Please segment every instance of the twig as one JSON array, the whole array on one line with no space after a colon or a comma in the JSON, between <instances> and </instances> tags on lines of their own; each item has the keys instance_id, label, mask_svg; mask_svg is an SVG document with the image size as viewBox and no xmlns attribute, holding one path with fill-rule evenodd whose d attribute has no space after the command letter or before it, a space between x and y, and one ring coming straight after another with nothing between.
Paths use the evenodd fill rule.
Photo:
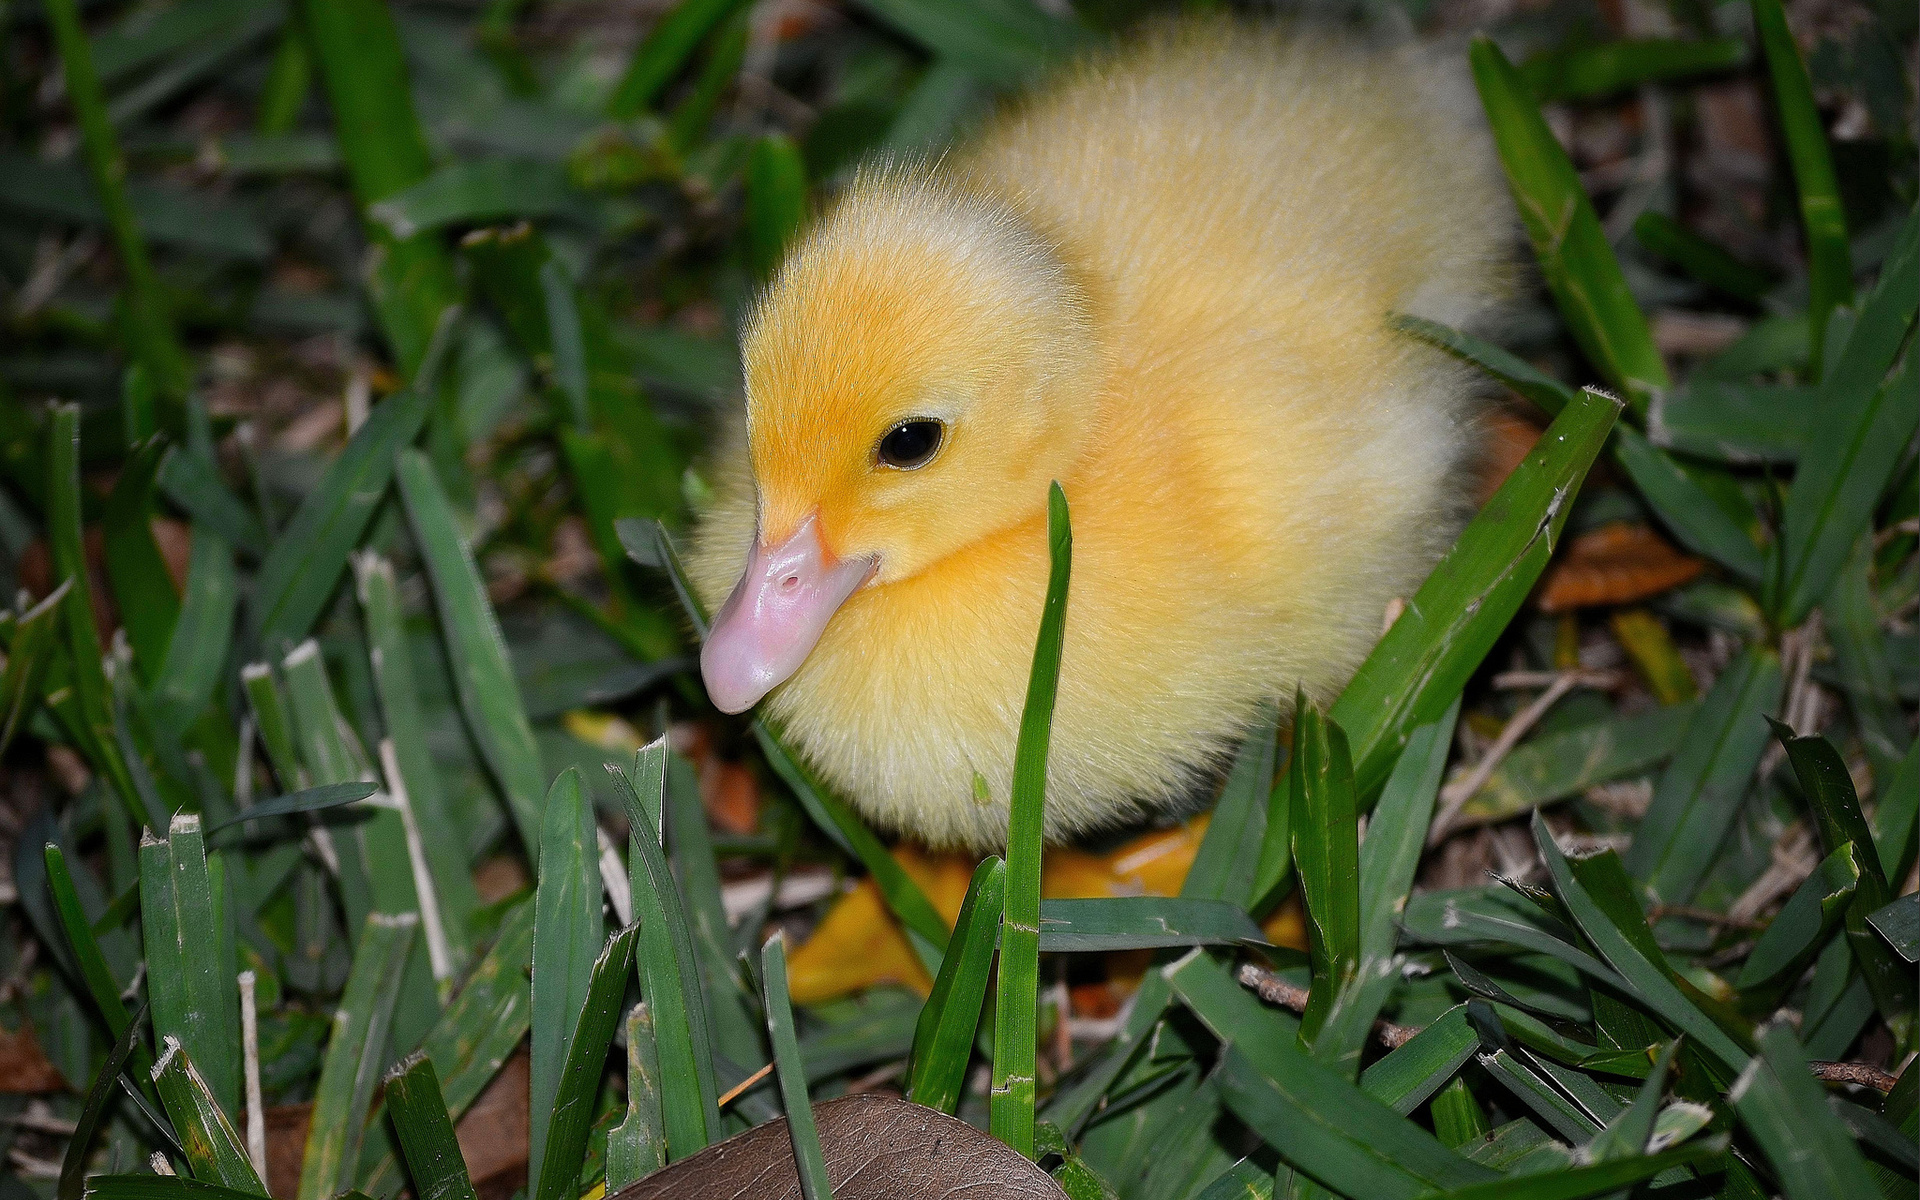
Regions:
<instances>
[{"instance_id":1,"label":"twig","mask_svg":"<svg viewBox=\"0 0 1920 1200\"><path fill-rule=\"evenodd\" d=\"M1889 1093L1899 1080L1896 1076L1882 1069L1863 1063L1814 1060L1809 1065L1815 1077L1825 1082L1849 1083L1874 1089L1882 1093Z\"/></svg>"},{"instance_id":2,"label":"twig","mask_svg":"<svg viewBox=\"0 0 1920 1200\"><path fill-rule=\"evenodd\" d=\"M1497 739L1466 776L1442 789L1441 796L1442 805L1429 830L1427 845L1432 848L1441 842L1465 805L1480 789L1505 757L1557 701L1589 678L1580 672L1568 672L1556 676L1543 692L1507 722Z\"/></svg>"},{"instance_id":3,"label":"twig","mask_svg":"<svg viewBox=\"0 0 1920 1200\"><path fill-rule=\"evenodd\" d=\"M718 1098L716 1107L723 1108L768 1077L773 1072L773 1063L767 1063Z\"/></svg>"},{"instance_id":4,"label":"twig","mask_svg":"<svg viewBox=\"0 0 1920 1200\"><path fill-rule=\"evenodd\" d=\"M1309 997L1309 992L1251 963L1242 964L1238 977L1241 984L1255 991L1262 999L1298 1013L1305 1012ZM1397 1049L1422 1031L1422 1027L1401 1026L1381 1019L1374 1022L1372 1031L1376 1039L1388 1049Z\"/></svg>"}]
</instances>

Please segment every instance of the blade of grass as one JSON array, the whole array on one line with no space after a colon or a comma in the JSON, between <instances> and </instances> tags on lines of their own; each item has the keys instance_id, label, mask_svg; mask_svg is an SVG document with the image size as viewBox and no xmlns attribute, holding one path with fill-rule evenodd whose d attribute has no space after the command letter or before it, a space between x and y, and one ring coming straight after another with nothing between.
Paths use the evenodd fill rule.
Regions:
<instances>
[{"instance_id":1,"label":"blade of grass","mask_svg":"<svg viewBox=\"0 0 1920 1200\"><path fill-rule=\"evenodd\" d=\"M1437 720L1454 702L1465 683L1512 618L1544 568L1569 513L1573 495L1613 425L1620 403L1590 390L1569 405L1466 529L1355 675L1328 715L1349 734L1359 797L1376 793L1413 730Z\"/></svg>"},{"instance_id":2,"label":"blade of grass","mask_svg":"<svg viewBox=\"0 0 1920 1200\"><path fill-rule=\"evenodd\" d=\"M4 752L39 698L41 681L58 654L58 639L62 626L63 605L73 585L70 576L38 603L20 614L8 645L4 671L0 671L0 755Z\"/></svg>"},{"instance_id":3,"label":"blade of grass","mask_svg":"<svg viewBox=\"0 0 1920 1200\"><path fill-rule=\"evenodd\" d=\"M465 842L458 824L452 819L441 783L441 772L430 753L413 660L406 638L398 591L391 562L378 555L364 551L353 559L358 593L367 631L368 654L387 736L392 739L409 801L415 815L440 907L442 924L457 962L463 964L474 950L470 924L481 903L468 863Z\"/></svg>"},{"instance_id":4,"label":"blade of grass","mask_svg":"<svg viewBox=\"0 0 1920 1200\"><path fill-rule=\"evenodd\" d=\"M1637 414L1643 417L1652 394L1671 383L1645 317L1632 296L1618 262L1570 160L1546 124L1521 77L1490 38L1476 37L1469 53L1474 76L1514 198L1549 289L1574 338L1592 364L1611 385L1624 391Z\"/></svg>"},{"instance_id":5,"label":"blade of grass","mask_svg":"<svg viewBox=\"0 0 1920 1200\"><path fill-rule=\"evenodd\" d=\"M758 1024L747 1008L747 988L738 971L708 819L692 764L669 750L661 826L671 868L679 884L704 981L714 1039L714 1051L737 1062L758 1061L765 1055Z\"/></svg>"},{"instance_id":6,"label":"blade of grass","mask_svg":"<svg viewBox=\"0 0 1920 1200\"><path fill-rule=\"evenodd\" d=\"M165 841L146 833L140 848L140 890L148 989L156 1038L175 1037L199 1066L216 1102L224 1111L239 1112L241 1091L237 970L218 953L210 953L209 938L228 925L228 915L217 902L198 815L183 812L174 817Z\"/></svg>"},{"instance_id":7,"label":"blade of grass","mask_svg":"<svg viewBox=\"0 0 1920 1200\"><path fill-rule=\"evenodd\" d=\"M305 636L328 601L349 556L385 495L393 471L395 451L413 441L425 423L431 401L427 393L407 389L378 404L299 506L257 571L247 610L254 641L270 653Z\"/></svg>"},{"instance_id":8,"label":"blade of grass","mask_svg":"<svg viewBox=\"0 0 1920 1200\"><path fill-rule=\"evenodd\" d=\"M1788 156L1796 182L1809 259L1809 310L1814 377L1821 376L1821 354L1826 325L1834 308L1851 303L1853 274L1843 206L1822 120L1814 102L1810 80L1779 0L1752 0L1753 20L1769 69Z\"/></svg>"},{"instance_id":9,"label":"blade of grass","mask_svg":"<svg viewBox=\"0 0 1920 1200\"><path fill-rule=\"evenodd\" d=\"M534 741L500 629L487 597L468 539L460 532L453 509L425 454L407 450L399 455L397 474L408 517L432 582L460 704L485 758L506 799L517 828L536 865L541 826L542 773L538 749Z\"/></svg>"},{"instance_id":10,"label":"blade of grass","mask_svg":"<svg viewBox=\"0 0 1920 1200\"><path fill-rule=\"evenodd\" d=\"M605 1174L608 1193L616 1192L667 1165L661 1079L652 1018L648 1005L643 1002L633 1007L627 1022L626 1118L608 1132Z\"/></svg>"},{"instance_id":11,"label":"blade of grass","mask_svg":"<svg viewBox=\"0 0 1920 1200\"><path fill-rule=\"evenodd\" d=\"M57 1200L79 1200L88 1183L85 1175L87 1160L94 1138L108 1112L110 1103L117 1092L122 1073L133 1058L139 1045L139 1031L147 1016L147 1005L143 1003L127 1021L108 1051L104 1062L90 1084L68 1142L56 1190ZM142 1047L141 1056L147 1057Z\"/></svg>"},{"instance_id":12,"label":"blade of grass","mask_svg":"<svg viewBox=\"0 0 1920 1200\"><path fill-rule=\"evenodd\" d=\"M326 1200L352 1185L375 1085L385 1068L392 1017L418 920L414 914L374 913L368 918L355 949L352 968L332 1022L332 1030L314 1097L312 1119L305 1145L298 1192L299 1200Z\"/></svg>"},{"instance_id":13,"label":"blade of grass","mask_svg":"<svg viewBox=\"0 0 1920 1200\"><path fill-rule=\"evenodd\" d=\"M150 1074L196 1179L261 1196L266 1196L268 1191L257 1175L237 1132L177 1039L170 1036L163 1038L163 1053Z\"/></svg>"},{"instance_id":14,"label":"blade of grass","mask_svg":"<svg viewBox=\"0 0 1920 1200\"><path fill-rule=\"evenodd\" d=\"M254 561L260 561L268 554L272 538L259 517L233 494L212 464L198 454L176 446L170 448L160 463L157 483L162 493L191 516L195 522L213 530Z\"/></svg>"},{"instance_id":15,"label":"blade of grass","mask_svg":"<svg viewBox=\"0 0 1920 1200\"><path fill-rule=\"evenodd\" d=\"M1030 1159L1034 1154L1040 884L1048 750L1057 691L1071 569L1072 535L1066 498L1057 481L1048 489L1050 573L1015 753L995 1018L994 1054L990 1095L991 1134Z\"/></svg>"},{"instance_id":16,"label":"blade of grass","mask_svg":"<svg viewBox=\"0 0 1920 1200\"><path fill-rule=\"evenodd\" d=\"M1877 1195L1865 1162L1848 1130L1830 1108L1821 1085L1814 1080L1798 1040L1784 1023L1773 1024L1759 1033L1759 1053L1737 1078L1727 1097L1773 1168L1788 1200L1828 1200L1832 1197Z\"/></svg>"},{"instance_id":17,"label":"blade of grass","mask_svg":"<svg viewBox=\"0 0 1920 1200\"><path fill-rule=\"evenodd\" d=\"M1909 965L1920 960L1920 903L1919 894L1909 893L1868 914L1867 921Z\"/></svg>"},{"instance_id":18,"label":"blade of grass","mask_svg":"<svg viewBox=\"0 0 1920 1200\"><path fill-rule=\"evenodd\" d=\"M1276 767L1279 710L1276 705L1264 704L1247 730L1192 865L1181 887L1182 899L1221 901L1242 909L1258 899L1259 870L1269 816L1268 811Z\"/></svg>"},{"instance_id":19,"label":"blade of grass","mask_svg":"<svg viewBox=\"0 0 1920 1200\"><path fill-rule=\"evenodd\" d=\"M1302 1042L1319 1050L1317 1039L1339 992L1355 979L1359 964L1360 917L1357 812L1350 759L1344 733L1301 694L1297 697L1290 770L1294 812L1291 824L1293 851L1306 910L1312 970L1311 995L1301 1021ZM1330 1056L1357 1071L1359 1047L1352 1038L1337 1035Z\"/></svg>"},{"instance_id":20,"label":"blade of grass","mask_svg":"<svg viewBox=\"0 0 1920 1200\"><path fill-rule=\"evenodd\" d=\"M1860 857L1850 841L1837 848L1806 879L1757 939L1734 984L1744 997L1757 994L1763 985L1777 980L1782 988L1796 982L1844 920L1861 877Z\"/></svg>"},{"instance_id":21,"label":"blade of grass","mask_svg":"<svg viewBox=\"0 0 1920 1200\"><path fill-rule=\"evenodd\" d=\"M67 95L80 129L82 147L97 197L105 212L126 281L124 308L127 340L133 356L143 363L160 393L178 405L191 385L191 366L180 342L125 188L126 163L107 111L88 39L80 22L77 0L50 0L44 7L60 57Z\"/></svg>"},{"instance_id":22,"label":"blade of grass","mask_svg":"<svg viewBox=\"0 0 1920 1200\"><path fill-rule=\"evenodd\" d=\"M638 47L608 101L607 114L614 121L629 121L645 110L676 75L711 30L744 4L746 0L682 0L661 17Z\"/></svg>"},{"instance_id":23,"label":"blade of grass","mask_svg":"<svg viewBox=\"0 0 1920 1200\"><path fill-rule=\"evenodd\" d=\"M1718 1138L1649 1155L1571 1167L1559 1171L1430 1193L1422 1200L1578 1200L1618 1193L1670 1170L1710 1162L1724 1154L1727 1140Z\"/></svg>"},{"instance_id":24,"label":"blade of grass","mask_svg":"<svg viewBox=\"0 0 1920 1200\"><path fill-rule=\"evenodd\" d=\"M416 118L399 33L384 0L304 0L300 5L327 99L333 111L336 136L356 200L363 210L424 179L432 169L431 156ZM370 299L404 378L412 380L423 373L445 311L457 303L460 294L451 257L441 239L433 232L399 239L371 219L363 224L375 251L368 280Z\"/></svg>"},{"instance_id":25,"label":"blade of grass","mask_svg":"<svg viewBox=\"0 0 1920 1200\"><path fill-rule=\"evenodd\" d=\"M1815 389L1801 384L1770 385L1707 379L1696 376L1687 385L1664 394L1651 409L1648 422L1662 446L1728 463L1794 462L1804 450L1819 419Z\"/></svg>"},{"instance_id":26,"label":"blade of grass","mask_svg":"<svg viewBox=\"0 0 1920 1200\"><path fill-rule=\"evenodd\" d=\"M961 67L995 86L1015 85L1083 46L1089 37L1083 26L1034 5L1013 0L862 0L862 7L936 55L941 60Z\"/></svg>"},{"instance_id":27,"label":"blade of grass","mask_svg":"<svg viewBox=\"0 0 1920 1200\"><path fill-rule=\"evenodd\" d=\"M608 1051L620 1014L620 999L633 966L639 927L632 924L612 935L591 966L585 1002L575 1018L567 1044L567 1054L547 1132L541 1172L532 1191L532 1200L570 1200L579 1194L578 1185ZM540 945L536 928L536 956Z\"/></svg>"},{"instance_id":28,"label":"blade of grass","mask_svg":"<svg viewBox=\"0 0 1920 1200\"><path fill-rule=\"evenodd\" d=\"M478 1200L449 1118L433 1064L424 1052L418 1052L396 1065L385 1079L384 1088L389 1118L397 1135L414 1185L414 1194L422 1200Z\"/></svg>"},{"instance_id":29,"label":"blade of grass","mask_svg":"<svg viewBox=\"0 0 1920 1200\"><path fill-rule=\"evenodd\" d=\"M1604 1130L1586 1148L1586 1154L1593 1161L1598 1162L1642 1156L1647 1153L1659 1112L1661 1098L1680 1042L1676 1040L1666 1044L1633 1101L1623 1112L1609 1122Z\"/></svg>"},{"instance_id":30,"label":"blade of grass","mask_svg":"<svg viewBox=\"0 0 1920 1200\"><path fill-rule=\"evenodd\" d=\"M749 256L756 278L769 279L806 218L807 190L806 168L796 144L783 134L776 133L757 140L748 163L746 181Z\"/></svg>"},{"instance_id":31,"label":"blade of grass","mask_svg":"<svg viewBox=\"0 0 1920 1200\"><path fill-rule=\"evenodd\" d=\"M1766 559L1748 530L1758 525L1758 517L1744 497L1717 486L1713 467L1686 462L1657 448L1635 430L1623 427L1616 431L1613 456L1676 538L1689 549L1706 556L1749 581L1758 582L1766 577ZM1722 500L1735 501L1745 509L1738 517L1729 511ZM1722 471L1718 479L1731 479Z\"/></svg>"},{"instance_id":32,"label":"blade of grass","mask_svg":"<svg viewBox=\"0 0 1920 1200\"><path fill-rule=\"evenodd\" d=\"M1532 739L1510 753L1460 811L1451 828L1458 829L1494 823L1584 791L1594 785L1640 774L1672 754L1698 707L1690 704L1625 715L1613 715Z\"/></svg>"},{"instance_id":33,"label":"blade of grass","mask_svg":"<svg viewBox=\"0 0 1920 1200\"><path fill-rule=\"evenodd\" d=\"M155 540L151 525L155 476L163 444L157 436L137 445L123 464L101 515L104 565L112 594L122 602L122 626L132 651L135 668L141 683L152 686L179 617L180 596Z\"/></svg>"},{"instance_id":34,"label":"blade of grass","mask_svg":"<svg viewBox=\"0 0 1920 1200\"><path fill-rule=\"evenodd\" d=\"M1625 862L1664 904L1686 904L1706 876L1745 799L1749 783L1765 749L1768 734L1761 715L1777 709L1785 686L1777 655L1769 649L1754 646L1724 670L1690 724L1674 758L1655 786L1652 802L1637 829Z\"/></svg>"},{"instance_id":35,"label":"blade of grass","mask_svg":"<svg viewBox=\"0 0 1920 1200\"><path fill-rule=\"evenodd\" d=\"M1746 63L1748 46L1738 38L1717 38L1694 41L1666 38L1642 38L1596 44L1578 43L1532 56L1517 68L1518 74L1540 103L1599 98L1647 83L1731 70Z\"/></svg>"},{"instance_id":36,"label":"blade of grass","mask_svg":"<svg viewBox=\"0 0 1920 1200\"><path fill-rule=\"evenodd\" d=\"M130 1020L119 981L107 962L78 895L61 849L49 841L43 849L47 888L81 978L108 1031L116 1040L126 1033ZM130 1062L138 1077L146 1078L151 1074L152 1063L144 1048L136 1042L128 1052Z\"/></svg>"},{"instance_id":37,"label":"blade of grass","mask_svg":"<svg viewBox=\"0 0 1920 1200\"><path fill-rule=\"evenodd\" d=\"M1695 279L1735 299L1755 305L1771 287L1773 280L1768 273L1737 258L1720 245L1692 231L1665 213L1650 210L1637 217L1632 229L1639 243L1654 254L1680 267ZM1738 44L1744 57L1745 44Z\"/></svg>"},{"instance_id":38,"label":"blade of grass","mask_svg":"<svg viewBox=\"0 0 1920 1200\"><path fill-rule=\"evenodd\" d=\"M590 799L581 784L578 768L568 768L556 778L546 798L542 829L539 879L536 891L532 981L533 1035L531 1046L531 1126L528 1178L544 1188L549 1128L557 1113L561 1081L567 1067L575 1019L586 1007L595 961L603 946L604 928L595 825Z\"/></svg>"},{"instance_id":39,"label":"blade of grass","mask_svg":"<svg viewBox=\"0 0 1920 1200\"><path fill-rule=\"evenodd\" d=\"M722 97L738 75L744 62L752 28L751 10L736 10L718 25L707 41L707 56L686 94L668 117L667 127L669 142L686 154L700 147Z\"/></svg>"},{"instance_id":40,"label":"blade of grass","mask_svg":"<svg viewBox=\"0 0 1920 1200\"><path fill-rule=\"evenodd\" d=\"M1390 318L1390 324L1395 328L1446 351L1458 359L1475 365L1534 403L1550 417L1555 417L1578 396L1577 391L1500 347L1468 334L1420 317L1395 313Z\"/></svg>"},{"instance_id":41,"label":"blade of grass","mask_svg":"<svg viewBox=\"0 0 1920 1200\"><path fill-rule=\"evenodd\" d=\"M977 866L964 898L948 948L916 1026L908 1070L907 1097L914 1102L949 1113L957 1112L997 946L1004 900L1005 862L997 856L990 856Z\"/></svg>"},{"instance_id":42,"label":"blade of grass","mask_svg":"<svg viewBox=\"0 0 1920 1200\"><path fill-rule=\"evenodd\" d=\"M635 914L642 930L639 958L642 991L654 1016L669 1157L676 1161L698 1152L718 1135L719 1124L710 1035L695 954L681 900L657 837L650 832L651 813L662 805L668 751L663 737L636 753L632 776L616 771L631 824L628 865Z\"/></svg>"},{"instance_id":43,"label":"blade of grass","mask_svg":"<svg viewBox=\"0 0 1920 1200\"><path fill-rule=\"evenodd\" d=\"M788 990L784 932L776 930L763 946L761 958L767 1025L801 1188L805 1200L831 1200L831 1188L808 1093L807 1079L796 1035Z\"/></svg>"},{"instance_id":44,"label":"blade of grass","mask_svg":"<svg viewBox=\"0 0 1920 1200\"><path fill-rule=\"evenodd\" d=\"M227 543L211 530L199 525L194 528L186 594L155 681L153 696L156 721L164 735L181 738L213 698L232 645L240 581Z\"/></svg>"},{"instance_id":45,"label":"blade of grass","mask_svg":"<svg viewBox=\"0 0 1920 1200\"><path fill-rule=\"evenodd\" d=\"M1363 1091L1407 1116L1438 1092L1451 1091L1457 1070L1480 1048L1480 1038L1466 1015L1466 1005L1458 1005L1444 1013L1404 1044L1368 1066L1358 1079ZM1464 1143L1448 1142L1451 1149Z\"/></svg>"},{"instance_id":46,"label":"blade of grass","mask_svg":"<svg viewBox=\"0 0 1920 1200\"><path fill-rule=\"evenodd\" d=\"M1049 953L1090 953L1203 945L1265 944L1265 935L1242 908L1222 900L1139 896L1102 898L1043 900L1040 907L1040 950Z\"/></svg>"}]
</instances>

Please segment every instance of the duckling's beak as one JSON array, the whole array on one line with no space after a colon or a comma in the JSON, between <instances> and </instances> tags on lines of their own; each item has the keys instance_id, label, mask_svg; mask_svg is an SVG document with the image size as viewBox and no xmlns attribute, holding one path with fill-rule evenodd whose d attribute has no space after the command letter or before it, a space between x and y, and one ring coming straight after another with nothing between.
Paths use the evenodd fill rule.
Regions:
<instances>
[{"instance_id":1,"label":"duckling's beak","mask_svg":"<svg viewBox=\"0 0 1920 1200\"><path fill-rule=\"evenodd\" d=\"M811 515L785 540L770 547L755 539L742 577L712 623L701 653L701 670L709 696L718 709L731 713L743 712L798 670L817 642L830 619L847 598L873 575L878 563L874 556L834 559L821 546L816 518Z\"/></svg>"}]
</instances>

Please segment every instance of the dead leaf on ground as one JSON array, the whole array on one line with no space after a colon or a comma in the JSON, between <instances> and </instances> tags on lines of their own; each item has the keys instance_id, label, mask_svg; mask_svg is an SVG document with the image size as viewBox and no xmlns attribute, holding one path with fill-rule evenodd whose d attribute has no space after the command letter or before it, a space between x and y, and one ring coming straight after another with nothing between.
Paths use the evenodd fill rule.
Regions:
<instances>
[{"instance_id":1,"label":"dead leaf on ground","mask_svg":"<svg viewBox=\"0 0 1920 1200\"><path fill-rule=\"evenodd\" d=\"M34 1094L69 1090L67 1082L54 1065L45 1057L31 1025L23 1020L17 1029L11 1030L0 1027L0 1094Z\"/></svg>"},{"instance_id":2,"label":"dead leaf on ground","mask_svg":"<svg viewBox=\"0 0 1920 1200\"><path fill-rule=\"evenodd\" d=\"M865 1093L813 1105L834 1200L934 1200L989 1195L1007 1200L1065 1200L1066 1192L1037 1165L978 1129L944 1113L900 1099ZM752 1128L669 1166L616 1193L610 1200L680 1200L691 1197L753 1197L757 1200L799 1200L802 1196L785 1117Z\"/></svg>"},{"instance_id":3,"label":"dead leaf on ground","mask_svg":"<svg viewBox=\"0 0 1920 1200\"><path fill-rule=\"evenodd\" d=\"M1575 538L1549 569L1538 593L1537 604L1544 612L1555 613L1581 608L1635 603L1693 580L1704 568L1703 561L1678 550L1647 525L1614 522Z\"/></svg>"}]
</instances>

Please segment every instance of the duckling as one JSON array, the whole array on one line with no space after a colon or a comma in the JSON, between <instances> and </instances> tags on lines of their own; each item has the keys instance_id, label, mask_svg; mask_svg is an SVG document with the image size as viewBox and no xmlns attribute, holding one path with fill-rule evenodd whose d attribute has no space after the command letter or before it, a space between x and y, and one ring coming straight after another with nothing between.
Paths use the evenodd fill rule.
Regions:
<instances>
[{"instance_id":1,"label":"duckling","mask_svg":"<svg viewBox=\"0 0 1920 1200\"><path fill-rule=\"evenodd\" d=\"M1068 70L934 164L875 163L859 172L776 272L743 329L745 408L714 465L715 499L698 524L688 564L695 589L716 612L700 661L709 697L729 713L760 704L817 772L877 824L936 846L984 848L1005 842L1012 759L1047 578L1047 493L1057 479L1072 509L1074 556L1045 806L1047 837L1057 842L1192 805L1265 698L1332 700L1376 640L1389 601L1412 594L1464 517L1478 410L1473 379L1444 355L1390 328L1398 311L1469 328L1486 323L1511 291L1512 210L1469 87L1420 50L1371 51L1332 34L1225 23L1166 27Z\"/></svg>"}]
</instances>

